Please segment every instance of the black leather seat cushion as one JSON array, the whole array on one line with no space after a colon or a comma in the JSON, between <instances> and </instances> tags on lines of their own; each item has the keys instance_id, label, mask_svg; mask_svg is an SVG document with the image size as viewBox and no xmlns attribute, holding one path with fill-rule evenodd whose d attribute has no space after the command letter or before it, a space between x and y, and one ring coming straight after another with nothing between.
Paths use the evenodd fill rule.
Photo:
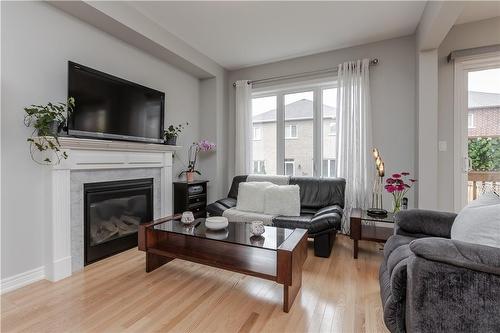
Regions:
<instances>
[{"instance_id":1,"label":"black leather seat cushion","mask_svg":"<svg viewBox=\"0 0 500 333\"><path fill-rule=\"evenodd\" d=\"M324 231L331 230L340 230L342 211L337 205L332 207L326 207L316 212L316 214L301 213L300 217L282 216L278 216L273 219L273 223L276 227L289 228L300 228L307 229L309 236L313 236Z\"/></svg>"}]
</instances>

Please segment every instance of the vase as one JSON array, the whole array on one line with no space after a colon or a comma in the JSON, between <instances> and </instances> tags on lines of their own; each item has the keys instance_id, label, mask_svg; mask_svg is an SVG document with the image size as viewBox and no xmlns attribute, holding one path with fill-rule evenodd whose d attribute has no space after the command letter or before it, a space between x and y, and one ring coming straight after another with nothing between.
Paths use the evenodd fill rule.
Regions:
<instances>
[{"instance_id":1,"label":"vase","mask_svg":"<svg viewBox=\"0 0 500 333\"><path fill-rule=\"evenodd\" d=\"M186 180L189 184L189 182L193 182L194 180L194 174L196 173L192 172L186 172Z\"/></svg>"},{"instance_id":2,"label":"vase","mask_svg":"<svg viewBox=\"0 0 500 333\"><path fill-rule=\"evenodd\" d=\"M400 211L401 209L401 200L399 199L394 199L393 202L393 213L396 213Z\"/></svg>"},{"instance_id":3,"label":"vase","mask_svg":"<svg viewBox=\"0 0 500 333\"><path fill-rule=\"evenodd\" d=\"M172 145L175 146L176 144L177 137L168 137L170 138L166 138L166 141L165 139L164 144L168 145Z\"/></svg>"},{"instance_id":4,"label":"vase","mask_svg":"<svg viewBox=\"0 0 500 333\"><path fill-rule=\"evenodd\" d=\"M38 131L38 136L57 136L58 133L60 129L60 123L56 121L50 121L48 126L47 131Z\"/></svg>"}]
</instances>

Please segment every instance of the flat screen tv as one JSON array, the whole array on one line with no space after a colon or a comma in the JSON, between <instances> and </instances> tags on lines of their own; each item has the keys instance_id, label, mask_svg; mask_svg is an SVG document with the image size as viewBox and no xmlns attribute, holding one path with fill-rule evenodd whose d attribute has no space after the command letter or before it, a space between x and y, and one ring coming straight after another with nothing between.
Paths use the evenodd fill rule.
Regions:
<instances>
[{"instance_id":1,"label":"flat screen tv","mask_svg":"<svg viewBox=\"0 0 500 333\"><path fill-rule=\"evenodd\" d=\"M100 138L159 143L163 142L165 93L159 91L107 74L73 62L68 62L68 96L75 98L75 107L68 120L68 135L80 137Z\"/></svg>"}]
</instances>

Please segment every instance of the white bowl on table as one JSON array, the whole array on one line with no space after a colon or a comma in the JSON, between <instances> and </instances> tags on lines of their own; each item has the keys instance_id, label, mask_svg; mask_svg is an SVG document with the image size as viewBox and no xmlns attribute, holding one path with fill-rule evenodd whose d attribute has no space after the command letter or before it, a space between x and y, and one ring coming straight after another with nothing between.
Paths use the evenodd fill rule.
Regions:
<instances>
[{"instance_id":1,"label":"white bowl on table","mask_svg":"<svg viewBox=\"0 0 500 333\"><path fill-rule=\"evenodd\" d=\"M228 219L225 217L219 216L216 216L212 217L207 217L205 220L205 226L207 229L214 230L220 230L225 229L228 225Z\"/></svg>"}]
</instances>

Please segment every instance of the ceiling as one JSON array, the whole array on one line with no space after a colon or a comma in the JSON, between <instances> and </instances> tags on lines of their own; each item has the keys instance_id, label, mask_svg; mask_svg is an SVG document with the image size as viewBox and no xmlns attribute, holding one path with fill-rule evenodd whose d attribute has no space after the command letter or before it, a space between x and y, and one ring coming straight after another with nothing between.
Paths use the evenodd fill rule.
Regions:
<instances>
[{"instance_id":1,"label":"ceiling","mask_svg":"<svg viewBox=\"0 0 500 333\"><path fill-rule=\"evenodd\" d=\"M230 70L265 63L368 43L412 34L416 29L425 6L425 1L369 2L256 2L176 2L134 1L129 4L158 24L222 66Z\"/></svg>"},{"instance_id":2,"label":"ceiling","mask_svg":"<svg viewBox=\"0 0 500 333\"><path fill-rule=\"evenodd\" d=\"M500 1L470 1L466 2L463 10L461 14L455 23L456 24L461 24L481 20L500 16Z\"/></svg>"}]
</instances>

